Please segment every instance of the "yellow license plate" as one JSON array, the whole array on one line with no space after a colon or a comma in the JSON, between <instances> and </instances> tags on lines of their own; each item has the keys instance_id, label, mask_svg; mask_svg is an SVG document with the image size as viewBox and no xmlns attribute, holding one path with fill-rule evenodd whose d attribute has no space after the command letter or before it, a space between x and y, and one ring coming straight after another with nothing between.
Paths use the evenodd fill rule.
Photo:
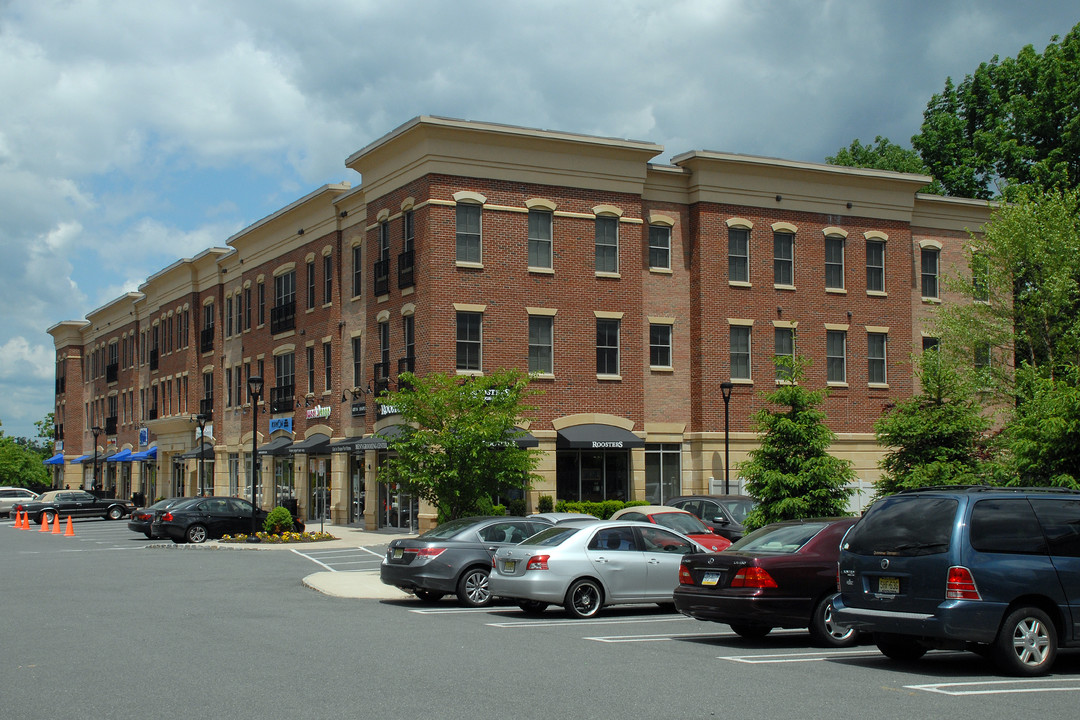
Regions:
<instances>
[{"instance_id":1,"label":"yellow license plate","mask_svg":"<svg viewBox=\"0 0 1080 720\"><path fill-rule=\"evenodd\" d=\"M878 592L888 594L898 594L900 591L900 579L897 577L878 577Z\"/></svg>"},{"instance_id":2,"label":"yellow license plate","mask_svg":"<svg viewBox=\"0 0 1080 720\"><path fill-rule=\"evenodd\" d=\"M706 572L702 578L701 585L706 586L713 586L717 585L721 576L719 572Z\"/></svg>"},{"instance_id":3,"label":"yellow license plate","mask_svg":"<svg viewBox=\"0 0 1080 720\"><path fill-rule=\"evenodd\" d=\"M514 573L516 566L516 560L504 560L504 572L509 573Z\"/></svg>"},{"instance_id":4,"label":"yellow license plate","mask_svg":"<svg viewBox=\"0 0 1080 720\"><path fill-rule=\"evenodd\" d=\"M399 548L395 548L393 551L393 558L396 559L401 559L403 556L403 549Z\"/></svg>"}]
</instances>

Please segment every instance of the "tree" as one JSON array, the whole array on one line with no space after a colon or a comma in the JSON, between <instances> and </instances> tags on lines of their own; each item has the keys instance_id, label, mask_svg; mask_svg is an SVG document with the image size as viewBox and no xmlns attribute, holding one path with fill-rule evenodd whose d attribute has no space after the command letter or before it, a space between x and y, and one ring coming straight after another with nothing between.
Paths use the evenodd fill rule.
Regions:
<instances>
[{"instance_id":1,"label":"tree","mask_svg":"<svg viewBox=\"0 0 1080 720\"><path fill-rule=\"evenodd\" d=\"M518 447L515 439L524 434L517 426L526 414L536 409L524 403L533 392L528 389L529 377L518 371L511 370L464 379L439 372L424 376L401 373L398 391L385 393L379 401L402 416L401 433L387 438L390 455L379 471L379 482L400 484L403 490L429 502L438 508L441 519L449 520L480 512L490 506L492 497L513 490L527 489L538 460L536 451Z\"/></svg>"},{"instance_id":2,"label":"tree","mask_svg":"<svg viewBox=\"0 0 1080 720\"><path fill-rule=\"evenodd\" d=\"M1041 55L1028 44L1013 58L1000 61L996 55L957 85L948 77L942 92L933 96L927 106L920 132L911 141L933 176L942 182L948 195L986 199L1016 184L1031 184L1044 189L1080 186L1080 23L1059 42L1056 35Z\"/></svg>"},{"instance_id":3,"label":"tree","mask_svg":"<svg viewBox=\"0 0 1080 720\"><path fill-rule=\"evenodd\" d=\"M739 471L747 480L746 489L759 503L743 523L749 528L756 528L777 521L800 518L848 515L847 504L853 491L849 484L857 479L850 463L827 453L836 435L825 424L826 415L819 407L827 395L827 389L812 391L802 386L804 359L779 356L776 361L793 380L764 395L769 403L786 409L776 411L765 406L754 415L754 427L761 437L760 447L750 452L750 460L740 465Z\"/></svg>"},{"instance_id":4,"label":"tree","mask_svg":"<svg viewBox=\"0 0 1080 720\"><path fill-rule=\"evenodd\" d=\"M20 487L25 487L40 493L50 487L50 481L48 471L44 465L42 456L19 441L24 439L5 436L0 436L0 485Z\"/></svg>"},{"instance_id":5,"label":"tree","mask_svg":"<svg viewBox=\"0 0 1080 720\"><path fill-rule=\"evenodd\" d=\"M879 135L872 144L864 145L857 139L853 140L849 147L840 149L836 155L827 157L826 163L833 165L884 170L907 173L930 175L930 170L915 150L903 148L894 144L890 140ZM944 187L935 180L921 191L936 194L944 194Z\"/></svg>"},{"instance_id":6,"label":"tree","mask_svg":"<svg viewBox=\"0 0 1080 720\"><path fill-rule=\"evenodd\" d=\"M879 463L883 474L877 485L877 497L905 489L944 484L974 484L983 481L981 470L986 456L985 433L991 425L977 400L977 393L963 373L948 363L937 350L928 350L918 357L916 373L922 388L919 394L894 406L874 422L877 442L889 450Z\"/></svg>"},{"instance_id":7,"label":"tree","mask_svg":"<svg viewBox=\"0 0 1080 720\"><path fill-rule=\"evenodd\" d=\"M1023 486L1048 486L1080 489L1080 453L1076 452L1080 444L1080 367L1073 365L1059 373L1056 377L1047 377L1025 366L1018 374L1018 395L1023 399L1018 404L1013 418L1006 427L1001 437L1006 453L1007 484Z\"/></svg>"}]
</instances>

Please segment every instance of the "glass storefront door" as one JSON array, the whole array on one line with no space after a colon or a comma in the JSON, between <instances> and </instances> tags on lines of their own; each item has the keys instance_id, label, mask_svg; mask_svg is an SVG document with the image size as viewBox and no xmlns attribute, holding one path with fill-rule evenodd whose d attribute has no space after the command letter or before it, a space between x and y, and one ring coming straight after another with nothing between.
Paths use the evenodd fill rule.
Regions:
<instances>
[{"instance_id":1,"label":"glass storefront door","mask_svg":"<svg viewBox=\"0 0 1080 720\"><path fill-rule=\"evenodd\" d=\"M309 508L309 520L330 520L331 498L329 480L330 461L328 457L312 456L308 458L308 472L310 499Z\"/></svg>"},{"instance_id":2,"label":"glass storefront door","mask_svg":"<svg viewBox=\"0 0 1080 720\"><path fill-rule=\"evenodd\" d=\"M349 492L349 515L348 522L352 524L362 522L365 509L365 488L364 455L349 455L349 475L350 479Z\"/></svg>"},{"instance_id":3,"label":"glass storefront door","mask_svg":"<svg viewBox=\"0 0 1080 720\"><path fill-rule=\"evenodd\" d=\"M419 502L408 494L401 492L397 483L379 483L379 527L389 527L415 530L419 508Z\"/></svg>"}]
</instances>

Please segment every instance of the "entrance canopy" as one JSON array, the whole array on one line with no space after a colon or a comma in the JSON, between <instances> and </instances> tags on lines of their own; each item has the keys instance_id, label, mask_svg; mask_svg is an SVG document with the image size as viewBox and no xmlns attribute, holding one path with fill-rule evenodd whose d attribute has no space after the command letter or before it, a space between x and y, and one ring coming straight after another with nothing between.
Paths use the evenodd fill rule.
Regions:
<instances>
[{"instance_id":1,"label":"entrance canopy","mask_svg":"<svg viewBox=\"0 0 1080 720\"><path fill-rule=\"evenodd\" d=\"M130 461L132 457L131 449L124 449L115 454L108 457L106 461L113 462L117 462Z\"/></svg>"},{"instance_id":2,"label":"entrance canopy","mask_svg":"<svg viewBox=\"0 0 1080 720\"><path fill-rule=\"evenodd\" d=\"M616 426L599 424L583 424L564 428L558 431L556 449L619 450L644 447L644 441L629 431Z\"/></svg>"},{"instance_id":3,"label":"entrance canopy","mask_svg":"<svg viewBox=\"0 0 1080 720\"><path fill-rule=\"evenodd\" d=\"M45 465L62 465L64 461L63 453L61 452L43 461Z\"/></svg>"},{"instance_id":4,"label":"entrance canopy","mask_svg":"<svg viewBox=\"0 0 1080 720\"><path fill-rule=\"evenodd\" d=\"M258 455L263 456L267 455L276 456L288 456L288 449L292 444L292 440L285 436L281 436L272 440L263 446L258 448Z\"/></svg>"},{"instance_id":5,"label":"entrance canopy","mask_svg":"<svg viewBox=\"0 0 1080 720\"><path fill-rule=\"evenodd\" d=\"M84 462L93 458L93 455L83 455L71 460L71 464L80 464Z\"/></svg>"},{"instance_id":6,"label":"entrance canopy","mask_svg":"<svg viewBox=\"0 0 1080 720\"><path fill-rule=\"evenodd\" d=\"M204 442L200 448L195 448L180 455L179 459L200 459L200 454L203 461L209 460L211 461L215 459L214 447L212 444Z\"/></svg>"},{"instance_id":7,"label":"entrance canopy","mask_svg":"<svg viewBox=\"0 0 1080 720\"><path fill-rule=\"evenodd\" d=\"M132 453L130 459L132 461L144 461L155 460L157 456L157 447L155 446L148 449L148 450Z\"/></svg>"},{"instance_id":8,"label":"entrance canopy","mask_svg":"<svg viewBox=\"0 0 1080 720\"><path fill-rule=\"evenodd\" d=\"M387 438L393 438L401 433L401 425L392 425L381 429L376 435L349 438L329 444L328 449L324 452L342 452L359 453L371 450L384 450L388 449Z\"/></svg>"},{"instance_id":9,"label":"entrance canopy","mask_svg":"<svg viewBox=\"0 0 1080 720\"><path fill-rule=\"evenodd\" d=\"M288 449L288 454L297 454L322 455L329 453L329 437L321 433L315 433L310 437L301 442L292 444Z\"/></svg>"}]
</instances>

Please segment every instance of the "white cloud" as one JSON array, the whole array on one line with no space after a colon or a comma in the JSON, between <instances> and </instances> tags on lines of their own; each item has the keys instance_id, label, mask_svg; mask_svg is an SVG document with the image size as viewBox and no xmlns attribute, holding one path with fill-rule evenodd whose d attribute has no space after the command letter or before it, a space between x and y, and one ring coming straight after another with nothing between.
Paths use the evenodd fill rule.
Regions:
<instances>
[{"instance_id":1,"label":"white cloud","mask_svg":"<svg viewBox=\"0 0 1080 720\"><path fill-rule=\"evenodd\" d=\"M42 344L31 344L25 337L12 337L0 347L0 378L9 379L29 376L41 380L50 380L54 377L55 369L55 352L53 347Z\"/></svg>"}]
</instances>

